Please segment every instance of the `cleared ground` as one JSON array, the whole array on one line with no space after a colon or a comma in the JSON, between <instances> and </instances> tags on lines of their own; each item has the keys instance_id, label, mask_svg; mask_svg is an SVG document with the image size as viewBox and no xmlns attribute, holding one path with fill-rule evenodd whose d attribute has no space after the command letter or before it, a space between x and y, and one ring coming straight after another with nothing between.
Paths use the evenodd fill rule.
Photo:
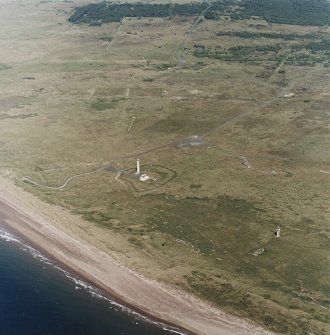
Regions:
<instances>
[{"instance_id":1,"label":"cleared ground","mask_svg":"<svg viewBox=\"0 0 330 335\"><path fill-rule=\"evenodd\" d=\"M318 63L312 56L304 63L292 61L287 52L295 41L261 37L252 39L215 34L221 32L317 34L330 39L328 28L269 25L263 21L203 21L192 27L194 18L150 19L126 19L122 22L93 27L68 24L67 20L73 7L84 2L2 2L0 14L0 167L2 175L14 179L17 184L48 202L58 204L88 220L79 227L72 227L102 249L107 250L133 268L148 276L194 293L233 313L248 317L270 329L289 334L326 334L329 330L330 315L329 259L330 119L330 85L327 53ZM226 61L212 57L196 57L195 49L202 44L205 48L244 46L282 44L283 61L270 61L272 55L257 50L252 58ZM155 179L142 183L133 176L137 157L141 160L141 169ZM274 230L281 226L281 238L275 238ZM257 257L252 253L261 248L265 251Z\"/></svg>"}]
</instances>

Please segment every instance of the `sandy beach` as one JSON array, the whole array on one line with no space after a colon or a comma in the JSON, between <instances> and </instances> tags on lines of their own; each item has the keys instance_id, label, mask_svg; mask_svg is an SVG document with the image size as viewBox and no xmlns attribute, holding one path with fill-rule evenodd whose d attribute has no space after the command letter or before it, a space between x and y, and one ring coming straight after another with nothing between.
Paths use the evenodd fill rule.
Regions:
<instances>
[{"instance_id":1,"label":"sandy beach","mask_svg":"<svg viewBox=\"0 0 330 335\"><path fill-rule=\"evenodd\" d=\"M188 295L163 286L156 282L145 278L116 262L113 257L90 244L60 229L58 225L52 223L53 218L47 216L44 212L35 210L41 206L46 210L48 205L21 190L8 181L0 180L0 216L6 225L32 243L35 247L99 288L118 299L125 304L145 314L160 320L179 327L193 334L206 335L272 334L243 320L228 315ZM65 221L65 214L62 214Z\"/></svg>"}]
</instances>

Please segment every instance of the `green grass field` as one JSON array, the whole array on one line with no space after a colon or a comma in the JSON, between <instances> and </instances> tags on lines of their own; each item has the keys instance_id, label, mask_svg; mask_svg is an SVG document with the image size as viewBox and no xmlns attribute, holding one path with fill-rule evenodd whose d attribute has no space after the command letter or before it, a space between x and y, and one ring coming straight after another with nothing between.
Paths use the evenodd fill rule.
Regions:
<instances>
[{"instance_id":1,"label":"green grass field","mask_svg":"<svg viewBox=\"0 0 330 335\"><path fill-rule=\"evenodd\" d=\"M150 277L193 293L235 314L249 318L269 329L286 334L328 334L330 327L329 244L330 136L330 113L329 50L304 50L305 60L290 56L293 45L310 42L307 36L316 36L321 40L330 40L330 30L326 27L269 24L263 20L204 20L193 26L194 17L128 19L99 26L73 25L67 21L73 8L88 2L34 1L12 3L4 0L0 16L0 58L0 173L15 180L16 184L46 201L67 208L87 220L88 234L103 230L102 248L112 251L111 240L117 236L127 241L115 250L124 257L128 247L135 250L126 260L129 265ZM238 48L249 46L278 46L282 49L274 60L272 48L249 51L249 58L238 56L233 60L195 53L201 44L207 50ZM155 180L139 181L133 176L137 157L141 160L141 170ZM299 39L278 38L277 34L305 35ZM275 238L274 230L281 226L281 238ZM261 248L265 251L257 257L252 253ZM194 143L193 136L198 136L199 142Z\"/></svg>"}]
</instances>

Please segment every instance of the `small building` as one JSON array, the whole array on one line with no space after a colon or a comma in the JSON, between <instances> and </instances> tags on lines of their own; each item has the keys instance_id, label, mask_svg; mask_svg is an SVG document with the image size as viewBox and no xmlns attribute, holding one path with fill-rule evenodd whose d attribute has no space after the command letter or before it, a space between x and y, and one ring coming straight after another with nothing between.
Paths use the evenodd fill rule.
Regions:
<instances>
[{"instance_id":1,"label":"small building","mask_svg":"<svg viewBox=\"0 0 330 335\"><path fill-rule=\"evenodd\" d=\"M284 93L283 98L293 98L295 96L294 93L286 93L288 94L285 94Z\"/></svg>"},{"instance_id":2,"label":"small building","mask_svg":"<svg viewBox=\"0 0 330 335\"><path fill-rule=\"evenodd\" d=\"M280 227L277 227L277 228L274 233L277 238L281 237L280 236L280 229L281 231Z\"/></svg>"},{"instance_id":3,"label":"small building","mask_svg":"<svg viewBox=\"0 0 330 335\"><path fill-rule=\"evenodd\" d=\"M151 178L146 174L141 174L139 178L139 180L144 182L145 181L149 180Z\"/></svg>"}]
</instances>

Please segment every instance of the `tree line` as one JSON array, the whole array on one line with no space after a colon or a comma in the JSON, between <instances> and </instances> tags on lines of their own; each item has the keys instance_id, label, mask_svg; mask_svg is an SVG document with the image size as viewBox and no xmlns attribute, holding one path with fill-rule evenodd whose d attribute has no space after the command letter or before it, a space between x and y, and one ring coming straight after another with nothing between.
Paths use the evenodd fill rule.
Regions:
<instances>
[{"instance_id":1,"label":"tree line","mask_svg":"<svg viewBox=\"0 0 330 335\"><path fill-rule=\"evenodd\" d=\"M176 16L196 16L204 13L204 19L217 20L222 16L228 16L233 20L248 19L256 16L264 19L272 23L294 24L301 25L328 25L330 22L330 3L326 0L224 0L216 0L209 3L205 1L201 2L160 4L154 3L119 3L103 2L90 4L75 8L69 19L70 22L75 23L101 24L111 22L119 22L125 17L136 17L141 18L145 17L158 18Z\"/></svg>"}]
</instances>

